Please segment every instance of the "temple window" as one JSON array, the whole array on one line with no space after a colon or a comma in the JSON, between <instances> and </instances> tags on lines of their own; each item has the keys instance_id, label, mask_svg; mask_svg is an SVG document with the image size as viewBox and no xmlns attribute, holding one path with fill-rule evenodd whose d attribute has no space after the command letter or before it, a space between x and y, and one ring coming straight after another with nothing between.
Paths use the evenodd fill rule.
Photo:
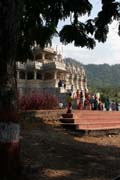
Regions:
<instances>
[{"instance_id":1,"label":"temple window","mask_svg":"<svg viewBox=\"0 0 120 180\"><path fill-rule=\"evenodd\" d=\"M37 54L35 58L37 60L41 60L42 58L42 54Z\"/></svg>"},{"instance_id":2,"label":"temple window","mask_svg":"<svg viewBox=\"0 0 120 180\"><path fill-rule=\"evenodd\" d=\"M19 79L25 79L25 71L21 70L19 73Z\"/></svg>"},{"instance_id":3,"label":"temple window","mask_svg":"<svg viewBox=\"0 0 120 180\"><path fill-rule=\"evenodd\" d=\"M50 80L54 78L54 74L52 73L45 73L44 76L44 80Z\"/></svg>"},{"instance_id":4,"label":"temple window","mask_svg":"<svg viewBox=\"0 0 120 180\"><path fill-rule=\"evenodd\" d=\"M50 54L45 54L45 59L53 60L54 56Z\"/></svg>"},{"instance_id":5,"label":"temple window","mask_svg":"<svg viewBox=\"0 0 120 180\"><path fill-rule=\"evenodd\" d=\"M74 81L78 80L77 79L77 75L74 75Z\"/></svg>"},{"instance_id":6,"label":"temple window","mask_svg":"<svg viewBox=\"0 0 120 180\"><path fill-rule=\"evenodd\" d=\"M37 71L37 79L42 80L42 73L39 71Z\"/></svg>"},{"instance_id":7,"label":"temple window","mask_svg":"<svg viewBox=\"0 0 120 180\"><path fill-rule=\"evenodd\" d=\"M29 71L28 73L27 71L27 79L29 80L34 79L34 72L33 71Z\"/></svg>"},{"instance_id":8,"label":"temple window","mask_svg":"<svg viewBox=\"0 0 120 180\"><path fill-rule=\"evenodd\" d=\"M86 79L83 79L83 82L86 82Z\"/></svg>"}]
</instances>

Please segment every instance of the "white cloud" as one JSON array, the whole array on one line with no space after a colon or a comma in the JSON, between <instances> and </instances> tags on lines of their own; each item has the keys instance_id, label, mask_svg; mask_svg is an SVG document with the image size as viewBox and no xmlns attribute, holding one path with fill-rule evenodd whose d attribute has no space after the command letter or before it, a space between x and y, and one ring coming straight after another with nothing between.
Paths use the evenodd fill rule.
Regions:
<instances>
[{"instance_id":1,"label":"white cloud","mask_svg":"<svg viewBox=\"0 0 120 180\"><path fill-rule=\"evenodd\" d=\"M119 47L120 41L120 36L118 34L118 22L114 21L110 27L109 35L108 38L108 42L111 46L111 49L118 50L120 49Z\"/></svg>"},{"instance_id":2,"label":"white cloud","mask_svg":"<svg viewBox=\"0 0 120 180\"><path fill-rule=\"evenodd\" d=\"M61 54L63 51L63 57L69 57L77 60L82 63L87 64L104 64L102 63L115 64L120 63L120 50L119 45L120 43L118 39L119 37L113 39L109 37L109 41L103 44L101 42L100 44L98 43L96 47L92 50L86 49L87 48L76 47L75 48L73 44L71 44L64 46L56 41L55 42L57 43L53 43L53 47L55 48L57 44L58 48L58 50Z\"/></svg>"}]
</instances>

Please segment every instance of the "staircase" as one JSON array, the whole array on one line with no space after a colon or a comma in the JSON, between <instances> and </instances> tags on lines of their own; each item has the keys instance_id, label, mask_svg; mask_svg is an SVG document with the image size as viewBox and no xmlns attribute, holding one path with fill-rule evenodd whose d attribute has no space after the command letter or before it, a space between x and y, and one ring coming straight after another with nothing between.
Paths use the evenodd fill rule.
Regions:
<instances>
[{"instance_id":1,"label":"staircase","mask_svg":"<svg viewBox=\"0 0 120 180\"><path fill-rule=\"evenodd\" d=\"M74 127L77 132L81 132L85 134L97 135L108 134L118 134L120 131L120 112L118 111L83 111L76 110L78 111L73 111L73 113L71 114L62 114L62 118L60 118L60 120L62 123L64 125L68 127Z\"/></svg>"}]
</instances>

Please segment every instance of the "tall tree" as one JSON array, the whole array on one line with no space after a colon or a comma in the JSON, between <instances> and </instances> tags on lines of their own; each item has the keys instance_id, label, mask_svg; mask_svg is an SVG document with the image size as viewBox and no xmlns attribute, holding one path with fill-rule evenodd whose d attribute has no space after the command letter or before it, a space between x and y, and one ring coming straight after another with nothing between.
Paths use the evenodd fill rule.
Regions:
<instances>
[{"instance_id":1,"label":"tall tree","mask_svg":"<svg viewBox=\"0 0 120 180\"><path fill-rule=\"evenodd\" d=\"M98 18L93 20L89 19L86 23L80 22L79 17L88 14L89 15L92 9L92 6L88 0L45 0L36 0L38 1L30 0L1 0L0 3L0 179L4 178L9 179L16 179L16 175L18 174L20 166L19 159L19 125L17 121L17 107L16 84L16 71L15 67L16 60L25 60L32 55L31 47L33 46L35 42L43 48L47 44L51 42L52 37L56 34L60 36L60 41L66 44L73 42L75 46L86 47L93 49L95 45L95 41L94 37L98 40L104 42L106 39L108 31L108 24L113 20L119 18L119 8L120 4L114 0L107 0L109 1L102 0L102 11L98 14ZM64 26L62 30L58 33L56 29L59 21L64 20L69 17L73 17L71 19L71 25Z\"/></svg>"},{"instance_id":2,"label":"tall tree","mask_svg":"<svg viewBox=\"0 0 120 180\"><path fill-rule=\"evenodd\" d=\"M11 1L10 0L6 0L4 1L0 1L0 179L4 179L15 178L19 171L20 162L19 161L19 125L17 121L17 101L16 94L17 96L16 81L16 66L15 61L17 44L18 24L19 15L18 14L20 6L19 1L15 0Z\"/></svg>"},{"instance_id":3,"label":"tall tree","mask_svg":"<svg viewBox=\"0 0 120 180\"><path fill-rule=\"evenodd\" d=\"M20 129L17 118L17 103L16 68L16 60L25 60L32 55L31 48L34 44L36 42L43 48L45 44L50 43L52 36L57 33L56 28L59 20L67 18L72 13L75 11L75 15L76 17L78 12L80 15L90 12L92 6L86 1L82 0L80 5L77 0L73 9L74 0L70 3L66 0L49 0L39 0L35 1L31 0L14 0L12 1L8 0L0 1L0 179L16 179L16 177L19 173L20 168L19 153L19 137Z\"/></svg>"}]
</instances>

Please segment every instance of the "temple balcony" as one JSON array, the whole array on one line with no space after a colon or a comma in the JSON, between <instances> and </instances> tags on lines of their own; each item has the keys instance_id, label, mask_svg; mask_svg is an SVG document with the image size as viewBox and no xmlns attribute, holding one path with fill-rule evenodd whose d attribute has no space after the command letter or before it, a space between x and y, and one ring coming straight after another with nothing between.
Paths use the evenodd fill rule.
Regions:
<instances>
[{"instance_id":1,"label":"temple balcony","mask_svg":"<svg viewBox=\"0 0 120 180\"><path fill-rule=\"evenodd\" d=\"M46 63L43 65L44 69L48 69L46 70L51 69L56 69L64 71L66 71L66 67L64 63L62 62L49 62L51 63Z\"/></svg>"},{"instance_id":2,"label":"temple balcony","mask_svg":"<svg viewBox=\"0 0 120 180\"><path fill-rule=\"evenodd\" d=\"M25 70L26 68L26 63L16 62L16 68L19 69Z\"/></svg>"},{"instance_id":3,"label":"temple balcony","mask_svg":"<svg viewBox=\"0 0 120 180\"><path fill-rule=\"evenodd\" d=\"M27 70L36 69L41 70L43 66L44 65L40 62L36 61L29 61L25 63L17 62L16 65L17 69Z\"/></svg>"},{"instance_id":4,"label":"temple balcony","mask_svg":"<svg viewBox=\"0 0 120 180\"><path fill-rule=\"evenodd\" d=\"M42 69L43 65L41 62L39 62L35 61L35 69L40 69L38 70Z\"/></svg>"},{"instance_id":5,"label":"temple balcony","mask_svg":"<svg viewBox=\"0 0 120 180\"><path fill-rule=\"evenodd\" d=\"M51 54L56 54L57 52L53 49L55 48L44 48L44 50L43 51L47 53L47 52Z\"/></svg>"},{"instance_id":6,"label":"temple balcony","mask_svg":"<svg viewBox=\"0 0 120 180\"><path fill-rule=\"evenodd\" d=\"M42 69L43 65L41 62L35 61L30 61L26 64L26 68L29 69L40 69L38 70Z\"/></svg>"},{"instance_id":7,"label":"temple balcony","mask_svg":"<svg viewBox=\"0 0 120 180\"><path fill-rule=\"evenodd\" d=\"M66 71L66 65L64 63L60 62L55 62L56 68L57 69L61 70Z\"/></svg>"}]
</instances>

